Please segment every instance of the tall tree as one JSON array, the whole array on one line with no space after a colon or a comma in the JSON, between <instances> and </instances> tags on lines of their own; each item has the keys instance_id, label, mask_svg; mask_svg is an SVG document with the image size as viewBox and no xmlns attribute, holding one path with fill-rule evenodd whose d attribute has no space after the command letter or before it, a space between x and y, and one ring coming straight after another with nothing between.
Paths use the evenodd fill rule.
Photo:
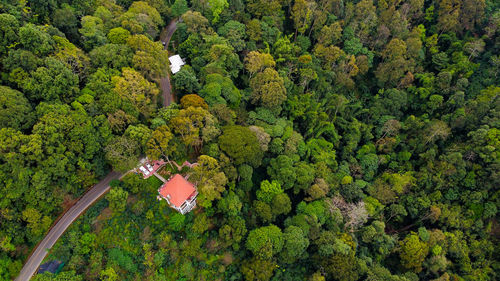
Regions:
<instances>
[{"instance_id":1,"label":"tall tree","mask_svg":"<svg viewBox=\"0 0 500 281\"><path fill-rule=\"evenodd\" d=\"M156 108L156 98L159 93L159 91L156 85L148 81L138 72L130 68L123 68L122 72L122 76L116 76L112 78L115 85L113 90L123 99L125 103L123 106L131 105L135 111L147 117L148 117L153 113Z\"/></svg>"},{"instance_id":2,"label":"tall tree","mask_svg":"<svg viewBox=\"0 0 500 281\"><path fill-rule=\"evenodd\" d=\"M161 42L154 42L144 35L143 34L130 36L127 40L127 44L135 51L132 61L134 67L141 71L145 76L154 81L159 82L161 78L166 76L169 67L168 52L164 51Z\"/></svg>"},{"instance_id":3,"label":"tall tree","mask_svg":"<svg viewBox=\"0 0 500 281\"><path fill-rule=\"evenodd\" d=\"M121 172L125 172L134 167L135 167L138 161L139 153L139 148L137 142L129 138L124 136L120 137L115 137L112 142L105 147L106 158L113 167L115 169Z\"/></svg>"},{"instance_id":4,"label":"tall tree","mask_svg":"<svg viewBox=\"0 0 500 281\"><path fill-rule=\"evenodd\" d=\"M405 268L410 269L416 272L420 272L422 269L422 264L427 255L429 251L428 245L425 242L421 241L419 237L414 233L410 233L412 234L407 235L404 240L400 242L401 249L400 251L401 263Z\"/></svg>"},{"instance_id":5,"label":"tall tree","mask_svg":"<svg viewBox=\"0 0 500 281\"><path fill-rule=\"evenodd\" d=\"M215 199L221 199L221 193L225 190L225 186L227 183L227 179L224 173L220 170L220 166L217 160L209 156L205 155L201 155L198 159L197 164L193 169L192 180L195 180L197 186L199 190L200 194L198 198L199 204L204 207L210 207Z\"/></svg>"},{"instance_id":6,"label":"tall tree","mask_svg":"<svg viewBox=\"0 0 500 281\"><path fill-rule=\"evenodd\" d=\"M169 158L175 150L176 146L172 141L173 135L170 130L170 128L164 125L155 129L152 133L150 138L147 143L147 147L146 154L149 159L160 159L162 156L169 160Z\"/></svg>"},{"instance_id":7,"label":"tall tree","mask_svg":"<svg viewBox=\"0 0 500 281\"><path fill-rule=\"evenodd\" d=\"M260 165L263 154L261 150L255 133L246 127L238 126L228 126L223 129L223 134L220 136L218 141L221 149L223 151L233 158L236 165L240 165L246 163L255 167Z\"/></svg>"},{"instance_id":8,"label":"tall tree","mask_svg":"<svg viewBox=\"0 0 500 281\"><path fill-rule=\"evenodd\" d=\"M0 110L0 127L10 127L19 130L23 128L31 127L32 115L32 110L31 106L28 101L21 92L17 91L5 86L0 86L0 107L3 110Z\"/></svg>"},{"instance_id":9,"label":"tall tree","mask_svg":"<svg viewBox=\"0 0 500 281\"><path fill-rule=\"evenodd\" d=\"M295 0L292 10L292 17L294 22L295 28L295 36L297 36L297 33L303 34L309 27L313 19L314 12L317 7L316 1L299 0Z\"/></svg>"},{"instance_id":10,"label":"tall tree","mask_svg":"<svg viewBox=\"0 0 500 281\"><path fill-rule=\"evenodd\" d=\"M251 88L253 89L252 94L252 103L259 103L266 108L273 109L279 112L280 111L280 107L287 97L283 78L280 77L277 71L271 68L266 68L263 72L257 73L255 77L251 79L250 84Z\"/></svg>"},{"instance_id":11,"label":"tall tree","mask_svg":"<svg viewBox=\"0 0 500 281\"><path fill-rule=\"evenodd\" d=\"M271 259L275 255L281 252L284 244L283 234L280 228L276 226L271 224L271 225L263 227L258 228L251 231L248 236L246 242L246 247L256 256L262 259Z\"/></svg>"},{"instance_id":12,"label":"tall tree","mask_svg":"<svg viewBox=\"0 0 500 281\"><path fill-rule=\"evenodd\" d=\"M252 76L256 73L262 71L267 68L270 67L275 67L276 64L273 58L270 54L266 53L261 53L257 51L253 51L249 52L245 59L245 66L247 70L250 74Z\"/></svg>"},{"instance_id":13,"label":"tall tree","mask_svg":"<svg viewBox=\"0 0 500 281\"><path fill-rule=\"evenodd\" d=\"M13 15L7 14L0 14L0 55L5 55L7 52L10 46L18 40L19 24L18 20Z\"/></svg>"},{"instance_id":14,"label":"tall tree","mask_svg":"<svg viewBox=\"0 0 500 281\"><path fill-rule=\"evenodd\" d=\"M142 1L138 1L132 3L128 10L120 18L122 27L128 29L131 33L136 34L143 34L148 35L151 39L155 38L158 34L159 28L163 23L161 16L155 8L150 6L148 3Z\"/></svg>"},{"instance_id":15,"label":"tall tree","mask_svg":"<svg viewBox=\"0 0 500 281\"><path fill-rule=\"evenodd\" d=\"M461 31L461 28L459 24L459 19L461 7L461 1L455 0L439 0L438 21L438 27L442 32L453 31Z\"/></svg>"},{"instance_id":16,"label":"tall tree","mask_svg":"<svg viewBox=\"0 0 500 281\"><path fill-rule=\"evenodd\" d=\"M383 61L376 70L375 74L380 84L381 85L396 86L397 84L407 71L412 71L413 62L407 58L407 47L405 42L399 39L392 39L385 48L382 52Z\"/></svg>"}]
</instances>

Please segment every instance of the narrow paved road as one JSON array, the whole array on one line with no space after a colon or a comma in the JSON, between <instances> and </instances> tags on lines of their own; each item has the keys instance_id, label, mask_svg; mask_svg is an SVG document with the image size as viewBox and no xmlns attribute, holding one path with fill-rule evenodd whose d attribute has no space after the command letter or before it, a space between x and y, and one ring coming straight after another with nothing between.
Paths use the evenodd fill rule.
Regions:
<instances>
[{"instance_id":1,"label":"narrow paved road","mask_svg":"<svg viewBox=\"0 0 500 281\"><path fill-rule=\"evenodd\" d=\"M162 91L163 95L163 106L165 107L169 105L170 105L173 100L173 98L170 80L169 76L169 72L167 72L167 76L161 78L160 81L160 87ZM178 21L177 19L173 19L165 29L161 32L160 39L164 44L164 50L167 50L171 38L177 27L177 23Z\"/></svg>"},{"instance_id":2,"label":"narrow paved road","mask_svg":"<svg viewBox=\"0 0 500 281\"><path fill-rule=\"evenodd\" d=\"M122 174L114 171L110 173L101 181L89 190L84 196L80 198L78 202L70 208L50 230L46 236L37 246L37 247L27 261L21 271L19 275L15 280L18 281L28 281L37 270L41 263L48 253L48 250L52 248L56 242L69 226L74 221L91 205L110 189L109 183L114 179L119 179Z\"/></svg>"}]
</instances>

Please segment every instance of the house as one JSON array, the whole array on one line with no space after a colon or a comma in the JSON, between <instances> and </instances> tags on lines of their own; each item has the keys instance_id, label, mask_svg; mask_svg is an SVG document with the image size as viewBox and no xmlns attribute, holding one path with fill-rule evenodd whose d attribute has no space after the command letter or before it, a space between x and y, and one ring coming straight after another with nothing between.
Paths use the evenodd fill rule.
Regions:
<instances>
[{"instance_id":1,"label":"house","mask_svg":"<svg viewBox=\"0 0 500 281\"><path fill-rule=\"evenodd\" d=\"M179 174L177 174L172 177L158 189L159 194L157 198L160 200L165 199L171 207L183 214L185 214L192 210L196 205L196 198L198 194L196 187Z\"/></svg>"},{"instance_id":2,"label":"house","mask_svg":"<svg viewBox=\"0 0 500 281\"><path fill-rule=\"evenodd\" d=\"M176 72L180 71L182 65L186 64L185 63L179 55L175 55L170 57L169 56L169 60L171 64L171 70L173 74L178 73Z\"/></svg>"}]
</instances>

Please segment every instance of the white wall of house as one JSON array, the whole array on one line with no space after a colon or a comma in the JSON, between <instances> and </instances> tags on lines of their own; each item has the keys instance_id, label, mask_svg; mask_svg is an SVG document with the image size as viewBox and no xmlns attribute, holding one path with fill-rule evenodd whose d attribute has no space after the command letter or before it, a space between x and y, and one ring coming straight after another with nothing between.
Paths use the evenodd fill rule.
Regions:
<instances>
[{"instance_id":1,"label":"white wall of house","mask_svg":"<svg viewBox=\"0 0 500 281\"><path fill-rule=\"evenodd\" d=\"M179 207L178 207L171 203L168 197L163 197L161 194L157 196L157 198L166 200L170 207L171 207L176 210L182 214L185 214L191 211L196 205L196 199L198 194L197 191L195 195L191 200L187 200Z\"/></svg>"},{"instance_id":2,"label":"white wall of house","mask_svg":"<svg viewBox=\"0 0 500 281\"><path fill-rule=\"evenodd\" d=\"M191 211L196 205L196 196L189 201L187 200L182 204L180 208L176 208L177 210L183 214L185 214Z\"/></svg>"}]
</instances>

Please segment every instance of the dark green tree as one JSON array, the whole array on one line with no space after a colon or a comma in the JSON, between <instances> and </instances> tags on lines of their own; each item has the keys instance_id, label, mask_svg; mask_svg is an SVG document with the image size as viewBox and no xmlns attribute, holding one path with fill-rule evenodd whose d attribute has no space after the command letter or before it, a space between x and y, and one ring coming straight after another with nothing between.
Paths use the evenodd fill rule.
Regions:
<instances>
[{"instance_id":1,"label":"dark green tree","mask_svg":"<svg viewBox=\"0 0 500 281\"><path fill-rule=\"evenodd\" d=\"M256 167L260 165L263 154L257 140L256 134L246 127L234 125L236 126L228 126L223 129L223 134L219 138L218 142L221 149L223 151L233 158L236 165L240 165L246 163L254 167Z\"/></svg>"}]
</instances>

